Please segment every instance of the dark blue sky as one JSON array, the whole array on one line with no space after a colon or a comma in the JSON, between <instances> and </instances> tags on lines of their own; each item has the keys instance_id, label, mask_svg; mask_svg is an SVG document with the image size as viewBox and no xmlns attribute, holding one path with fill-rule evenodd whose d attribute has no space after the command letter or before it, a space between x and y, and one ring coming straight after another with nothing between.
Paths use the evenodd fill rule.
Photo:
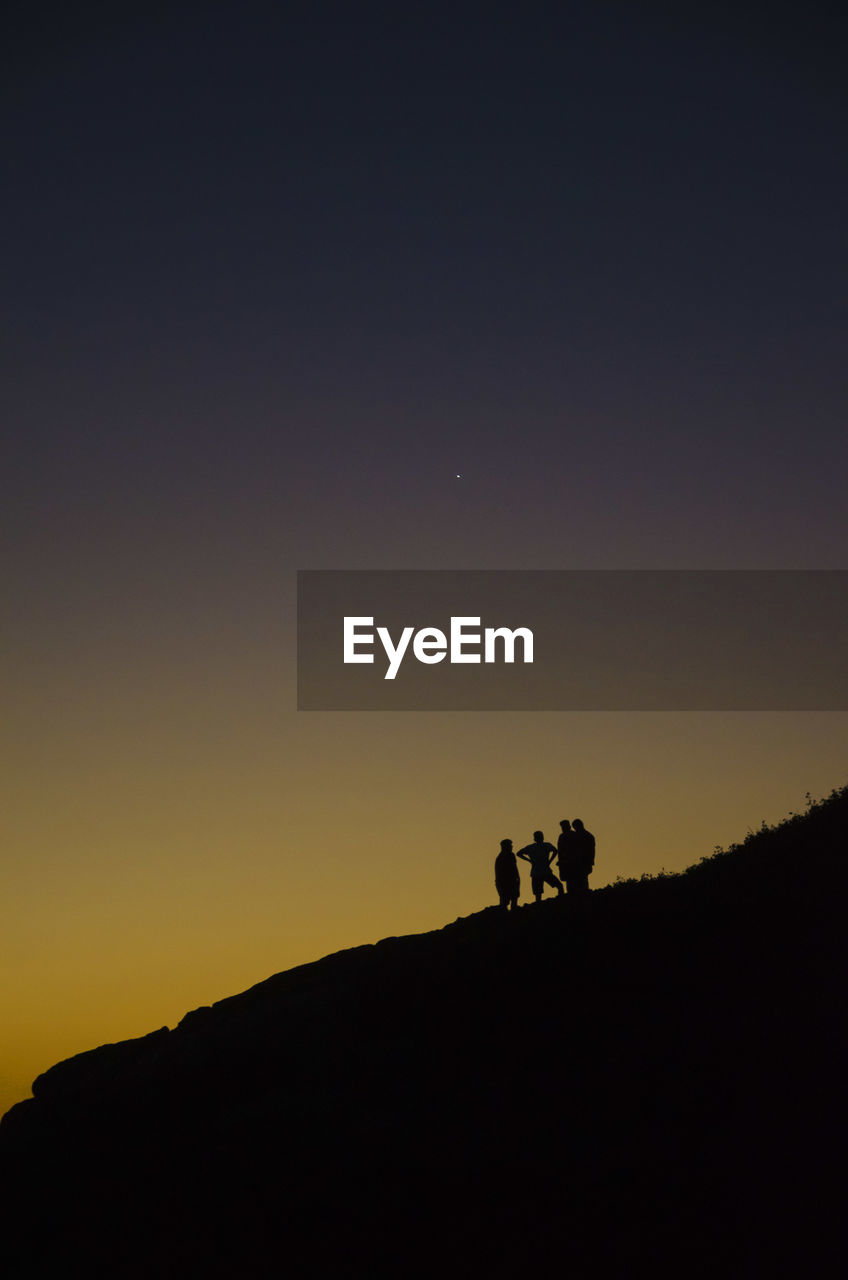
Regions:
<instances>
[{"instance_id":1,"label":"dark blue sky","mask_svg":"<svg viewBox=\"0 0 848 1280\"><path fill-rule=\"evenodd\" d=\"M846 118L837 9L600 4L447 6L246 4L79 7L12 11L4 134L6 371L12 438L3 496L20 519L21 544L53 520L97 540L129 522L140 540L172 537L175 514L190 512L223 542L276 540L287 563L576 564L840 566L844 559Z\"/></svg>"}]
</instances>

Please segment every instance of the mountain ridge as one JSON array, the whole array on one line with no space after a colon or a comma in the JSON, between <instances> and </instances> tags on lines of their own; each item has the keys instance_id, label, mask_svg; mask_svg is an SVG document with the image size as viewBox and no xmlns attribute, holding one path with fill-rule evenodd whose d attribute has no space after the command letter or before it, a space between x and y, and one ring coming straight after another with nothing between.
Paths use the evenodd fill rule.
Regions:
<instances>
[{"instance_id":1,"label":"mountain ridge","mask_svg":"<svg viewBox=\"0 0 848 1280\"><path fill-rule=\"evenodd\" d=\"M565 1231L573 1267L612 1274L652 1257L655 1269L706 1275L811 1244L812 1225L790 1242L786 1222L815 1222L833 1181L817 1154L834 1115L841 1044L839 1025L848 787L680 873L625 882L593 892L586 915L555 899L507 914L492 906L436 930L355 947L272 976L243 992L186 1014L177 1027L97 1049L55 1065L33 1082L34 1097L12 1109L0 1125L0 1162L6 1199L16 1206L19 1275L38 1275L24 1225L49 1220L55 1244L118 1276L209 1274L273 1275L281 1257L300 1271L367 1273L416 1240L447 1275L445 1257L456 1253L457 1275L483 1264L491 1276L507 1275L531 1255L542 1261ZM818 1168L817 1193L797 1192L798 1168ZM89 1204L110 1207L95 1231ZM90 1223L81 1247L79 1221Z\"/></svg>"}]
</instances>

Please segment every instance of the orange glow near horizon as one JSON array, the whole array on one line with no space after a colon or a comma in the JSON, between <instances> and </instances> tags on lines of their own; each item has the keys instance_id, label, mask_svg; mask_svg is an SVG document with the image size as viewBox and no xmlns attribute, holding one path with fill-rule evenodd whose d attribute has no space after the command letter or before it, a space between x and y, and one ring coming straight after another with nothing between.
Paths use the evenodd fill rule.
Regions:
<instances>
[{"instance_id":1,"label":"orange glow near horizon","mask_svg":"<svg viewBox=\"0 0 848 1280\"><path fill-rule=\"evenodd\" d=\"M560 818L580 816L598 837L596 887L627 876L681 868L802 806L806 790L820 796L846 781L844 714L598 713L566 714L284 713L256 698L246 717L244 686L216 684L207 701L186 673L180 690L161 686L158 698L112 702L114 687L86 688L73 713L49 723L27 702L7 814L14 863L1 910L7 984L3 1009L6 1049L0 1073L1 1109L27 1096L33 1077L67 1055L176 1023L187 1010L233 994L283 969L386 936L434 929L494 902L492 865L501 837L525 843L538 826L555 839Z\"/></svg>"}]
</instances>

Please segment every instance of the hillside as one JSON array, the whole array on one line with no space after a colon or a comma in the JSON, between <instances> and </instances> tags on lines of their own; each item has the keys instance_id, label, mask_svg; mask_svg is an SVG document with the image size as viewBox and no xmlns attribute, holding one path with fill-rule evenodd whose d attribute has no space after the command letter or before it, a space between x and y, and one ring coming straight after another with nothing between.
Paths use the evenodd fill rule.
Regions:
<instances>
[{"instance_id":1,"label":"hillside","mask_svg":"<svg viewBox=\"0 0 848 1280\"><path fill-rule=\"evenodd\" d=\"M503 1277L557 1260L570 1276L626 1275L639 1268L682 1277L762 1273L792 1260L814 1274L840 1212L835 1179L842 1162L837 1125L845 1067L841 1035L848 786L821 803L677 875L625 882L594 893L585 919L554 899L507 916L492 907L430 934L387 939L276 975L243 993L187 1015L176 1029L93 1050L53 1067L34 1082L34 1098L13 1108L0 1124L0 1172L12 1277L34 1277L76 1269L109 1277L368 1275L381 1271Z\"/></svg>"}]
</instances>

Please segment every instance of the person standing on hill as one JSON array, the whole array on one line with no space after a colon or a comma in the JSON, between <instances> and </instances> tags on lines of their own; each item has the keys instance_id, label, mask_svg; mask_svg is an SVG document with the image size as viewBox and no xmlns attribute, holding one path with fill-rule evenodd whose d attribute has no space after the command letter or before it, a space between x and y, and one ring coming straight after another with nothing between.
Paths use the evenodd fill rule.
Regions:
<instances>
[{"instance_id":1,"label":"person standing on hill","mask_svg":"<svg viewBox=\"0 0 848 1280\"><path fill-rule=\"evenodd\" d=\"M515 910L518 904L518 899L520 895L520 879L512 839L501 840L500 851L495 860L495 884L499 897L499 904L502 909Z\"/></svg>"},{"instance_id":2,"label":"person standing on hill","mask_svg":"<svg viewBox=\"0 0 848 1280\"><path fill-rule=\"evenodd\" d=\"M567 885L569 866L569 856L571 848L572 834L570 822L564 819L560 822L561 832L557 844L558 855L557 859L559 876Z\"/></svg>"},{"instance_id":3,"label":"person standing on hill","mask_svg":"<svg viewBox=\"0 0 848 1280\"><path fill-rule=\"evenodd\" d=\"M531 863L531 884L533 893L537 902L541 901L545 883L555 888L561 897L564 892L562 884L551 869L551 864L557 852L553 845L545 841L542 831L535 831L534 842L521 850L515 855Z\"/></svg>"},{"instance_id":4,"label":"person standing on hill","mask_svg":"<svg viewBox=\"0 0 848 1280\"><path fill-rule=\"evenodd\" d=\"M568 838L566 870L565 878L569 895L573 893L581 896L590 892L588 878L594 868L595 854L595 836L585 828L581 819L573 819L572 828Z\"/></svg>"}]
</instances>

